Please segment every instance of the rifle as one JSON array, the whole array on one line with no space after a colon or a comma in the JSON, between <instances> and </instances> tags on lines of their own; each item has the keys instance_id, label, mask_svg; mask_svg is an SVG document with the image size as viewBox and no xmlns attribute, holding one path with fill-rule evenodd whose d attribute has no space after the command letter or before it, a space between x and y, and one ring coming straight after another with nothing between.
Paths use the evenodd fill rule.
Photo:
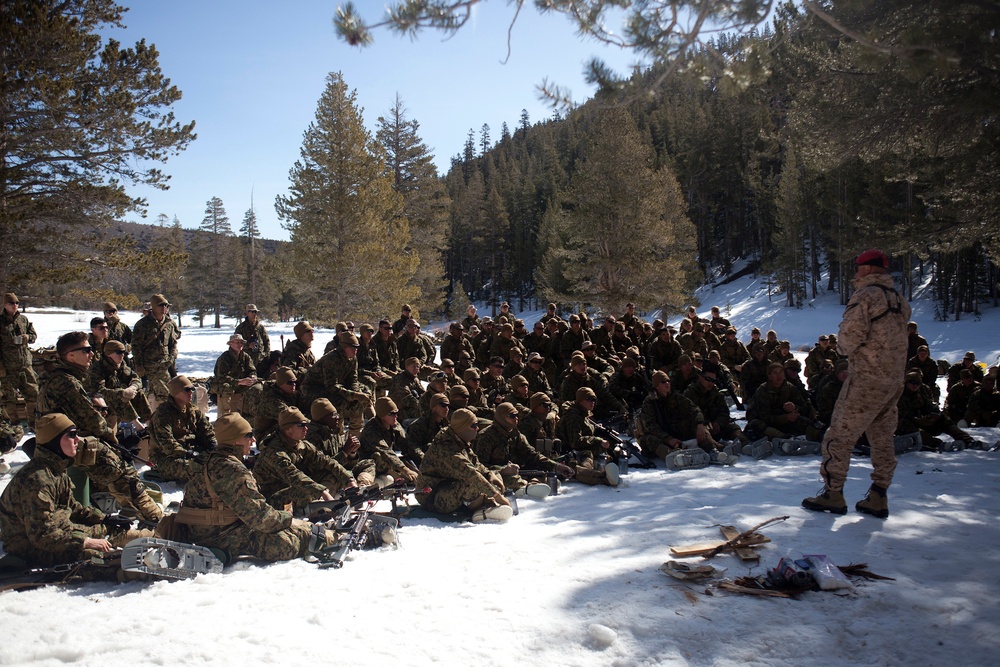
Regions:
<instances>
[{"instance_id":1,"label":"rifle","mask_svg":"<svg viewBox=\"0 0 1000 667\"><path fill-rule=\"evenodd\" d=\"M628 464L628 467L635 467L645 469L655 468L656 464L648 457L643 453L633 438L627 439L615 430L601 422L594 422L595 434L608 440L613 446L613 451L617 452L621 458L623 456L627 459L634 456L638 460L638 464Z\"/></svg>"},{"instance_id":2,"label":"rifle","mask_svg":"<svg viewBox=\"0 0 1000 667\"><path fill-rule=\"evenodd\" d=\"M35 588L47 585L56 585L69 583L80 578L83 571L88 570L108 570L113 571L119 567L121 562L121 548L108 553L69 563L59 564L47 567L29 567L25 562L24 567L17 567L21 563L7 564L0 568L0 592L8 590L22 590Z\"/></svg>"},{"instance_id":3,"label":"rifle","mask_svg":"<svg viewBox=\"0 0 1000 667\"><path fill-rule=\"evenodd\" d=\"M394 483L384 487L372 486L363 489L353 488L346 489L339 498L327 501L316 501L310 502L307 508L307 520L314 522L325 522L336 516L342 516L349 515L351 510L359 508L369 503L373 503L379 500L391 500L393 507L392 514L396 515L397 503L409 494L417 491L414 485L403 480L398 480ZM431 491L422 489L423 494Z\"/></svg>"}]
</instances>

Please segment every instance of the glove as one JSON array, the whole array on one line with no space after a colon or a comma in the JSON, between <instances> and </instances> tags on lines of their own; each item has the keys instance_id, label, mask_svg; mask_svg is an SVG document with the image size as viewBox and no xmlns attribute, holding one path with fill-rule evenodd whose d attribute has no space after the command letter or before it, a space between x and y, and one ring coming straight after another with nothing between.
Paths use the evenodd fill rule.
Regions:
<instances>
[{"instance_id":1,"label":"glove","mask_svg":"<svg viewBox=\"0 0 1000 667\"><path fill-rule=\"evenodd\" d=\"M102 524L106 526L109 531L125 531L131 529L132 524L132 520L118 515L112 515L108 514L102 520Z\"/></svg>"},{"instance_id":2,"label":"glove","mask_svg":"<svg viewBox=\"0 0 1000 667\"><path fill-rule=\"evenodd\" d=\"M408 468L404 468L399 472L398 476L404 479L408 482L415 482L417 478L418 473Z\"/></svg>"}]
</instances>

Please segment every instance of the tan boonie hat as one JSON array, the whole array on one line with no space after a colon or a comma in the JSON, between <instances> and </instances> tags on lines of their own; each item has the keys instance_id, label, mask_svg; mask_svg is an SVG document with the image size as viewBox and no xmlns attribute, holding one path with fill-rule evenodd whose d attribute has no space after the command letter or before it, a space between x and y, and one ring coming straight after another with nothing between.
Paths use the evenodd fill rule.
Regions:
<instances>
[{"instance_id":1,"label":"tan boonie hat","mask_svg":"<svg viewBox=\"0 0 1000 667\"><path fill-rule=\"evenodd\" d=\"M252 428L248 421L236 412L231 412L220 417L214 424L214 431L217 442L222 445L227 445L236 444L248 434L252 433Z\"/></svg>"},{"instance_id":2,"label":"tan boonie hat","mask_svg":"<svg viewBox=\"0 0 1000 667\"><path fill-rule=\"evenodd\" d=\"M240 342L245 343L246 341L242 336L241 334L234 334L230 336L229 341L230 343L235 342Z\"/></svg>"},{"instance_id":3,"label":"tan boonie hat","mask_svg":"<svg viewBox=\"0 0 1000 667\"><path fill-rule=\"evenodd\" d=\"M162 294L155 294L150 298L149 302L152 306L161 305L169 305L169 302L166 297Z\"/></svg>"},{"instance_id":4,"label":"tan boonie hat","mask_svg":"<svg viewBox=\"0 0 1000 667\"><path fill-rule=\"evenodd\" d=\"M171 396L176 395L188 388L192 388L194 385L186 376L178 375L170 380L168 384L168 391Z\"/></svg>"},{"instance_id":5,"label":"tan boonie hat","mask_svg":"<svg viewBox=\"0 0 1000 667\"><path fill-rule=\"evenodd\" d=\"M286 407L279 413L278 420L279 428L285 428L293 424L297 424L308 421L303 413L297 407Z\"/></svg>"},{"instance_id":6,"label":"tan boonie hat","mask_svg":"<svg viewBox=\"0 0 1000 667\"><path fill-rule=\"evenodd\" d=\"M75 426L73 422L64 414L60 413L50 413L38 418L35 425L36 442L43 445L51 442L62 434L66 430Z\"/></svg>"},{"instance_id":7,"label":"tan boonie hat","mask_svg":"<svg viewBox=\"0 0 1000 667\"><path fill-rule=\"evenodd\" d=\"M246 312L260 312L258 308L255 304L251 303L249 303L246 307Z\"/></svg>"}]
</instances>

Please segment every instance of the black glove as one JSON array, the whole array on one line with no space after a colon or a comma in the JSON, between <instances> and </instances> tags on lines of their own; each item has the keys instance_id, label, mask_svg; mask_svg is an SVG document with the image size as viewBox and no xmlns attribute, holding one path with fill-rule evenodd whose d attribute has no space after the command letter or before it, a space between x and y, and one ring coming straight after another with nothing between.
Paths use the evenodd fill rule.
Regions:
<instances>
[{"instance_id":1,"label":"black glove","mask_svg":"<svg viewBox=\"0 0 1000 667\"><path fill-rule=\"evenodd\" d=\"M107 527L109 531L125 531L131 529L132 525L132 520L128 518L115 514L116 515L109 514L102 519L102 523Z\"/></svg>"}]
</instances>

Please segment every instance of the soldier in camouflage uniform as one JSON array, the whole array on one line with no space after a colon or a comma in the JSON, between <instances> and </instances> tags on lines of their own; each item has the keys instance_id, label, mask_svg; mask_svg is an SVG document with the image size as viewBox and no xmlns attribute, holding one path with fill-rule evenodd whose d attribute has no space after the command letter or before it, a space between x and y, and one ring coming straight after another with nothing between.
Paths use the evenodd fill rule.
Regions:
<instances>
[{"instance_id":1,"label":"soldier in camouflage uniform","mask_svg":"<svg viewBox=\"0 0 1000 667\"><path fill-rule=\"evenodd\" d=\"M464 334L464 326L456 322L452 322L449 326L449 334L444 340L441 345L441 350L440 354L442 361L449 359L456 363L461 359L461 352L466 351L470 356L470 360L475 359L475 352L471 342Z\"/></svg>"},{"instance_id":2,"label":"soldier in camouflage uniform","mask_svg":"<svg viewBox=\"0 0 1000 667\"><path fill-rule=\"evenodd\" d=\"M428 337L420 333L420 323L413 319L409 319L406 323L403 333L397 337L396 343L399 359L417 358L421 365L418 375L422 378L437 370L435 359L437 352L433 343Z\"/></svg>"},{"instance_id":3,"label":"soldier in camouflage uniform","mask_svg":"<svg viewBox=\"0 0 1000 667\"><path fill-rule=\"evenodd\" d=\"M117 444L117 437L101 413L96 409L85 385L93 352L86 340L86 334L82 332L71 332L59 337L56 348L59 359L54 365L53 370L42 375L37 407L41 414L59 412L65 414L78 428L82 441L73 466L88 475L94 482L106 486L117 502L124 506L131 506L146 520L156 522L162 517L162 511L149 496L134 467L107 443Z\"/></svg>"},{"instance_id":4,"label":"soldier in camouflage uniform","mask_svg":"<svg viewBox=\"0 0 1000 667\"><path fill-rule=\"evenodd\" d=\"M486 375L481 376L480 386L485 398L487 405L493 408L502 401L502 399L510 390L510 385L507 379L503 375L503 371L505 364L503 358L496 356L491 359Z\"/></svg>"},{"instance_id":5,"label":"soldier in camouflage uniform","mask_svg":"<svg viewBox=\"0 0 1000 667\"><path fill-rule=\"evenodd\" d=\"M493 339L490 348L490 357L501 357L505 363L510 360L510 354L511 350L516 348L521 350L523 358L524 350L519 340L514 337L514 327L509 323L505 323L501 325L499 335Z\"/></svg>"},{"instance_id":6,"label":"soldier in camouflage uniform","mask_svg":"<svg viewBox=\"0 0 1000 667\"><path fill-rule=\"evenodd\" d=\"M521 374L528 382L529 392L532 393L542 392L552 397L554 393L543 369L544 359L540 353L536 352L530 352L526 366Z\"/></svg>"},{"instance_id":7,"label":"soldier in camouflage uniform","mask_svg":"<svg viewBox=\"0 0 1000 667\"><path fill-rule=\"evenodd\" d=\"M360 438L346 434L336 409L328 399L317 399L310 407L311 421L308 426L307 440L325 455L332 457L346 469L350 471L359 486L370 486L375 483L375 464L373 460L359 458Z\"/></svg>"},{"instance_id":8,"label":"soldier in camouflage uniform","mask_svg":"<svg viewBox=\"0 0 1000 667\"><path fill-rule=\"evenodd\" d=\"M373 339L378 357L378 361L380 366L387 375L393 376L401 370L397 340L392 330L389 320L383 319L378 324L377 336Z\"/></svg>"},{"instance_id":9,"label":"soldier in camouflage uniform","mask_svg":"<svg viewBox=\"0 0 1000 667\"><path fill-rule=\"evenodd\" d=\"M577 391L583 387L589 387L597 397L597 405L592 407L594 415L598 418L603 418L616 414L627 413L626 406L609 392L606 378L595 370L588 367L586 359L580 352L579 355L571 358L569 369L564 376L559 389L560 400L566 401L577 395Z\"/></svg>"},{"instance_id":10,"label":"soldier in camouflage uniform","mask_svg":"<svg viewBox=\"0 0 1000 667\"><path fill-rule=\"evenodd\" d=\"M338 337L339 347L325 355L307 372L300 385L303 400L308 404L318 398L328 398L338 410L342 417L349 424L352 434L360 431L365 419L370 416L372 408L372 397L358 379L358 363L356 357L359 346L357 338L349 332L343 332Z\"/></svg>"},{"instance_id":11,"label":"soldier in camouflage uniform","mask_svg":"<svg viewBox=\"0 0 1000 667\"><path fill-rule=\"evenodd\" d=\"M689 400L700 410L705 421L705 426L714 441L735 441L746 442L746 437L739 426L731 417L728 405L718 386L720 373L719 367L711 362L705 362L697 380L685 390L684 395Z\"/></svg>"},{"instance_id":12,"label":"soldier in camouflage uniform","mask_svg":"<svg viewBox=\"0 0 1000 667\"><path fill-rule=\"evenodd\" d=\"M862 434L866 435L871 448L872 484L866 497L856 504L856 510L882 518L889 514L886 491L891 483L896 464L893 446L893 433L897 425L897 401L903 390L901 385L906 361L906 326L911 310L907 301L893 289L893 280L888 271L888 259L881 251L869 250L856 257L857 272L854 281L855 290L845 309L838 336L840 351L849 358L851 371L839 397L828 429L823 440L823 458L820 469L825 488L817 496L804 499L802 504L806 509L844 514L847 509L843 491L853 449Z\"/></svg>"},{"instance_id":13,"label":"soldier in camouflage uniform","mask_svg":"<svg viewBox=\"0 0 1000 667\"><path fill-rule=\"evenodd\" d=\"M252 359L254 368L264 359L270 355L270 341L268 333L264 325L259 320L259 310L255 304L247 304L245 318L237 327L235 333L241 335L246 342L244 350Z\"/></svg>"},{"instance_id":14,"label":"soldier in camouflage uniform","mask_svg":"<svg viewBox=\"0 0 1000 667\"><path fill-rule=\"evenodd\" d=\"M421 366L420 360L414 356L405 360L403 370L394 377L389 389L388 395L397 407L400 421L412 420L418 418L421 414L420 401L425 392L417 376Z\"/></svg>"},{"instance_id":15,"label":"soldier in camouflage uniform","mask_svg":"<svg viewBox=\"0 0 1000 667\"><path fill-rule=\"evenodd\" d=\"M352 474L332 457L323 453L307 439L308 421L303 413L297 408L292 407L282 411L278 420L278 430L271 434L260 446L260 453L254 465L253 474L257 481L261 493L273 507L280 509L292 506L296 512L302 512L313 500L333 500L332 493L347 488L357 488L357 483Z\"/></svg>"},{"instance_id":16,"label":"soldier in camouflage uniform","mask_svg":"<svg viewBox=\"0 0 1000 667\"><path fill-rule=\"evenodd\" d=\"M750 354L744 344L737 339L737 330L731 326L726 328L724 339L722 340L718 349L721 362L735 373L740 373L743 364L750 360Z\"/></svg>"},{"instance_id":17,"label":"soldier in camouflage uniform","mask_svg":"<svg viewBox=\"0 0 1000 667\"><path fill-rule=\"evenodd\" d=\"M373 341L375 330L369 323L362 323L359 327L360 334L358 356L359 380L368 390L373 395L378 395L387 391L391 383L392 375L383 370L379 364L378 351Z\"/></svg>"},{"instance_id":18,"label":"soldier in camouflage uniform","mask_svg":"<svg viewBox=\"0 0 1000 667\"><path fill-rule=\"evenodd\" d=\"M664 327L659 333L657 338L650 344L648 352L651 372L657 370L668 373L675 369L679 359L684 352L680 344L674 339L672 331L669 327Z\"/></svg>"},{"instance_id":19,"label":"soldier in camouflage uniform","mask_svg":"<svg viewBox=\"0 0 1000 667\"><path fill-rule=\"evenodd\" d=\"M220 415L229 412L241 412L243 396L247 389L257 383L256 372L256 365L251 357L244 350L246 342L240 334L233 334L228 341L229 349L217 358L212 383L214 391L217 395L218 409Z\"/></svg>"},{"instance_id":20,"label":"soldier in camouflage uniform","mask_svg":"<svg viewBox=\"0 0 1000 667\"><path fill-rule=\"evenodd\" d=\"M590 340L589 333L583 329L582 321L579 315L574 314L569 317L569 329L564 332L559 343L559 357L567 363L572 356L573 352L582 351L583 342Z\"/></svg>"},{"instance_id":21,"label":"soldier in camouflage uniform","mask_svg":"<svg viewBox=\"0 0 1000 667\"><path fill-rule=\"evenodd\" d=\"M416 486L432 489L429 493L416 493L415 497L421 506L431 511L451 514L464 506L473 511L473 520L493 519L506 521L511 515L509 501L502 495L505 489L502 477L497 473L491 471L478 460L471 444L479 432L475 415L467 410L461 409L454 412L448 428L440 432L431 443L421 465L420 473L416 480Z\"/></svg>"},{"instance_id":22,"label":"soldier in camouflage uniform","mask_svg":"<svg viewBox=\"0 0 1000 667\"><path fill-rule=\"evenodd\" d=\"M519 430L519 414L516 406L505 402L496 407L496 418L492 424L480 432L473 445L476 455L481 463L492 471L501 474L506 488L514 490L516 495L543 496L549 494L547 485L537 484L546 487L544 495L525 491L527 487L536 485L519 475L520 469L537 470L557 472L567 477L572 477L574 471L570 467L555 461L539 453Z\"/></svg>"},{"instance_id":23,"label":"soldier in camouflage uniform","mask_svg":"<svg viewBox=\"0 0 1000 667\"><path fill-rule=\"evenodd\" d=\"M101 358L92 363L89 370L88 388L91 393L98 393L104 396L109 406L109 425L113 432L118 424L124 422L131 422L140 427L138 420L148 421L151 417L148 403L142 399L141 381L137 374L124 363L125 346L117 340L110 340L105 345ZM144 414L139 415L137 408L142 409Z\"/></svg>"},{"instance_id":24,"label":"soldier in camouflage uniform","mask_svg":"<svg viewBox=\"0 0 1000 667\"><path fill-rule=\"evenodd\" d=\"M637 362L634 358L626 356L622 363L621 368L612 376L608 384L608 389L610 393L625 405L631 414L638 413L645 398L652 389L650 381L639 371Z\"/></svg>"},{"instance_id":25,"label":"soldier in camouflage uniform","mask_svg":"<svg viewBox=\"0 0 1000 667\"><path fill-rule=\"evenodd\" d=\"M254 443L251 425L237 413L230 413L221 417L213 426L220 443L215 448L196 457L191 479L185 486L182 506L174 521L182 527L179 539L204 546L225 550L233 557L244 555L267 561L289 560L307 555L312 525L304 520L293 519L292 513L271 507L260 492L253 475L243 462ZM327 538L331 543L332 531L328 531Z\"/></svg>"},{"instance_id":26,"label":"soldier in camouflage uniform","mask_svg":"<svg viewBox=\"0 0 1000 667\"><path fill-rule=\"evenodd\" d=\"M109 340L107 332L109 328L105 319L101 317L96 317L91 319L90 324L91 332L88 336L88 342L94 350L95 354L94 359L95 363L101 360L105 343Z\"/></svg>"},{"instance_id":27,"label":"soldier in camouflage uniform","mask_svg":"<svg viewBox=\"0 0 1000 667\"><path fill-rule=\"evenodd\" d=\"M1000 393L996 388L996 373L986 374L979 388L970 399L964 419L971 425L981 427L996 427L1000 421Z\"/></svg>"},{"instance_id":28,"label":"soldier in camouflage uniform","mask_svg":"<svg viewBox=\"0 0 1000 667\"><path fill-rule=\"evenodd\" d=\"M509 380L518 375L522 375L526 367L524 360L524 351L519 347L514 347L510 349L509 360L503 368L502 375Z\"/></svg>"},{"instance_id":29,"label":"soldier in camouflage uniform","mask_svg":"<svg viewBox=\"0 0 1000 667\"><path fill-rule=\"evenodd\" d=\"M975 440L970 434L960 428L945 414L941 413L936 402L932 400L930 393L921 382L918 373L912 372L906 375L904 389L897 402L898 418L895 433L900 435L920 432L925 449L935 451L942 448L943 442L935 436L945 433L961 444L961 448L975 446Z\"/></svg>"},{"instance_id":30,"label":"soldier in camouflage uniform","mask_svg":"<svg viewBox=\"0 0 1000 667\"><path fill-rule=\"evenodd\" d=\"M805 367L804 374L807 380L807 385L809 389L814 390L817 388L817 382L821 374L822 369L826 361L836 364L838 357L837 353L830 348L828 336L824 334L819 336L817 343L808 355L805 361Z\"/></svg>"},{"instance_id":31,"label":"soldier in camouflage uniform","mask_svg":"<svg viewBox=\"0 0 1000 667\"><path fill-rule=\"evenodd\" d=\"M847 359L838 361L835 367L834 375L817 389L816 396L817 419L827 426L830 424L835 406L840 393L849 373L849 365Z\"/></svg>"},{"instance_id":32,"label":"soldier in camouflage uniform","mask_svg":"<svg viewBox=\"0 0 1000 667\"><path fill-rule=\"evenodd\" d=\"M907 325L907 360L915 356L919 347L924 346L929 348L928 341L922 336L918 334L918 324L914 321L910 321Z\"/></svg>"},{"instance_id":33,"label":"soldier in camouflage uniform","mask_svg":"<svg viewBox=\"0 0 1000 667\"><path fill-rule=\"evenodd\" d=\"M32 566L49 566L80 561L122 547L134 538L152 536L152 530L126 530L111 528L105 523L105 515L95 508L82 506L73 496L72 483L66 471L72 463L80 445L78 430L65 414L51 413L38 418L33 458L12 478L0 497L0 529L5 553L22 559Z\"/></svg>"},{"instance_id":34,"label":"soldier in camouflage uniform","mask_svg":"<svg viewBox=\"0 0 1000 667\"><path fill-rule=\"evenodd\" d=\"M516 375L511 379L510 386L510 392L503 397L503 402L511 403L518 409L519 415L526 416L530 411L529 405L531 393L528 386L528 382L522 375Z\"/></svg>"},{"instance_id":35,"label":"soldier in camouflage uniform","mask_svg":"<svg viewBox=\"0 0 1000 667\"><path fill-rule=\"evenodd\" d=\"M32 357L28 346L36 342L37 336L32 323L18 310L19 300L14 293L5 293L3 309L0 313L0 398L3 402L2 406L11 421L17 423L17 397L19 390L25 400L26 417L29 427L33 428L38 390L38 380L32 368Z\"/></svg>"},{"instance_id":36,"label":"soldier in camouflage uniform","mask_svg":"<svg viewBox=\"0 0 1000 667\"><path fill-rule=\"evenodd\" d=\"M314 329L308 321L303 320L297 323L293 329L296 338L288 342L281 354L280 366L291 368L295 373L300 383L306 373L317 361L311 348L314 337Z\"/></svg>"},{"instance_id":37,"label":"soldier in camouflage uniform","mask_svg":"<svg viewBox=\"0 0 1000 667\"><path fill-rule=\"evenodd\" d=\"M438 371L429 376L427 388L421 396L419 400L420 416L425 416L430 414L431 410L431 398L436 394L446 394L449 388L446 374L442 371ZM405 427L409 429L409 423Z\"/></svg>"},{"instance_id":38,"label":"soldier in camouflage uniform","mask_svg":"<svg viewBox=\"0 0 1000 667\"><path fill-rule=\"evenodd\" d=\"M653 374L652 382L654 390L644 401L638 420L638 427L641 434L638 440L640 447L647 456L664 457L671 452L681 448L685 440L696 440L699 447L708 452L715 451L718 447L705 425L705 418L698 407L689 399L677 392L673 392L669 377L660 370Z\"/></svg>"},{"instance_id":39,"label":"soldier in camouflage uniform","mask_svg":"<svg viewBox=\"0 0 1000 667\"><path fill-rule=\"evenodd\" d=\"M617 464L608 463L603 471L598 462L605 459L610 449L610 443L595 435L595 426L590 418L593 408L597 401L597 394L590 387L582 387L575 392L575 402L568 407L556 427L556 432L565 450L573 450L575 479L587 485L605 484L616 487L618 480Z\"/></svg>"},{"instance_id":40,"label":"soldier in camouflage uniform","mask_svg":"<svg viewBox=\"0 0 1000 667\"><path fill-rule=\"evenodd\" d=\"M940 389L937 384L938 368L938 364L934 359L930 357L928 346L919 346L917 350L916 354L907 361L906 368L907 373L915 371L921 374L923 384L930 390L934 400L938 402L940 395Z\"/></svg>"},{"instance_id":41,"label":"soldier in camouflage uniform","mask_svg":"<svg viewBox=\"0 0 1000 667\"><path fill-rule=\"evenodd\" d=\"M979 389L981 383L975 382L972 372L967 369L963 369L960 373L960 381L949 388L945 404L945 412L949 418L956 422L962 420L965 416L968 405L973 393Z\"/></svg>"},{"instance_id":42,"label":"soldier in camouflage uniform","mask_svg":"<svg viewBox=\"0 0 1000 667\"><path fill-rule=\"evenodd\" d=\"M451 405L451 413L458 409L467 409L474 413L482 421L492 421L494 414L493 409L480 404L474 405L470 404L470 394L469 387L465 385L457 385L449 390L448 394Z\"/></svg>"},{"instance_id":43,"label":"soldier in camouflage uniform","mask_svg":"<svg viewBox=\"0 0 1000 667\"><path fill-rule=\"evenodd\" d=\"M281 367L275 373L275 378L264 383L264 388L254 416L254 437L261 441L277 426L278 416L284 409L291 407L299 407L301 400L301 396L297 389L298 385L298 379L293 369L286 367Z\"/></svg>"},{"instance_id":44,"label":"soldier in camouflage uniform","mask_svg":"<svg viewBox=\"0 0 1000 667\"><path fill-rule=\"evenodd\" d=\"M171 375L170 371L177 359L177 344L180 334L168 312L171 305L162 294L156 294L149 300L153 311L139 320L134 329L132 348L135 372L141 377L145 377L151 391L158 401L166 400L169 395L167 388Z\"/></svg>"},{"instance_id":45,"label":"soldier in camouflage uniform","mask_svg":"<svg viewBox=\"0 0 1000 667\"><path fill-rule=\"evenodd\" d=\"M190 477L195 453L207 451L216 445L215 436L209 419L193 401L194 386L187 377L180 375L171 380L168 385L169 397L156 408L149 425L150 441L150 459L157 472L164 480L186 482Z\"/></svg>"},{"instance_id":46,"label":"soldier in camouflage uniform","mask_svg":"<svg viewBox=\"0 0 1000 667\"><path fill-rule=\"evenodd\" d=\"M691 386L696 383L701 371L695 367L692 357L688 354L684 354L678 359L677 366L669 375L673 391L682 394Z\"/></svg>"},{"instance_id":47,"label":"soldier in camouflage uniform","mask_svg":"<svg viewBox=\"0 0 1000 667\"><path fill-rule=\"evenodd\" d=\"M599 356L597 346L591 341L586 341L583 345L581 350L587 362L588 368L595 370L603 376L607 382L616 370L616 366L603 357Z\"/></svg>"},{"instance_id":48,"label":"soldier in camouflage uniform","mask_svg":"<svg viewBox=\"0 0 1000 667\"><path fill-rule=\"evenodd\" d=\"M771 362L768 367L768 381L759 387L747 407L747 434L752 440L760 437L779 438L788 438L798 435L805 435L810 441L818 441L822 435L822 425L815 422L815 410L804 393L795 385L788 381L784 366L778 362Z\"/></svg>"},{"instance_id":49,"label":"soldier in camouflage uniform","mask_svg":"<svg viewBox=\"0 0 1000 667\"><path fill-rule=\"evenodd\" d=\"M398 408L392 400L386 397L380 397L375 404L375 417L367 422L360 436L361 446L358 456L375 461L377 477L386 476L394 479L401 478L411 482L416 479L417 474L401 460L394 450L402 451L405 445L406 433L397 422Z\"/></svg>"},{"instance_id":50,"label":"soldier in camouflage uniform","mask_svg":"<svg viewBox=\"0 0 1000 667\"><path fill-rule=\"evenodd\" d=\"M751 359L743 364L740 373L740 392L743 399L744 405L748 405L760 386L766 383L769 363L766 359L766 351L763 345L758 343L750 349Z\"/></svg>"},{"instance_id":51,"label":"soldier in camouflage uniform","mask_svg":"<svg viewBox=\"0 0 1000 667\"><path fill-rule=\"evenodd\" d=\"M406 438L402 447L403 455L418 465L422 459L428 446L433 439L442 429L447 428L451 405L448 396L444 393L427 391L426 395L430 396L428 403L429 411L411 423L406 430Z\"/></svg>"},{"instance_id":52,"label":"soldier in camouflage uniform","mask_svg":"<svg viewBox=\"0 0 1000 667\"><path fill-rule=\"evenodd\" d=\"M455 389L464 389L464 394L467 398L467 404L460 407L466 407L475 413L478 417L483 418L492 419L492 415L494 407L487 404L486 395L481 386L481 377L479 369L471 368L466 370L463 376L464 385L462 388L457 387L450 391L450 397L455 400Z\"/></svg>"},{"instance_id":53,"label":"soldier in camouflage uniform","mask_svg":"<svg viewBox=\"0 0 1000 667\"><path fill-rule=\"evenodd\" d=\"M450 359L442 360L441 368L446 377L446 383L449 390L452 387L463 383L462 379L456 372L456 363Z\"/></svg>"},{"instance_id":54,"label":"soldier in camouflage uniform","mask_svg":"<svg viewBox=\"0 0 1000 667\"><path fill-rule=\"evenodd\" d=\"M549 345L549 337L545 332L545 325L540 321L534 324L532 332L522 339L522 345L526 351L529 359L534 352L544 357Z\"/></svg>"},{"instance_id":55,"label":"soldier in camouflage uniform","mask_svg":"<svg viewBox=\"0 0 1000 667\"><path fill-rule=\"evenodd\" d=\"M466 316L461 323L465 331L470 330L472 326L480 326L480 319L477 314L477 308L471 304L468 307Z\"/></svg>"},{"instance_id":56,"label":"soldier in camouflage uniform","mask_svg":"<svg viewBox=\"0 0 1000 667\"><path fill-rule=\"evenodd\" d=\"M532 395L529 400L529 414L519 420L518 429L537 450L548 456L557 456L562 454L561 440L557 441L558 414L553 410L553 404L551 398L546 394L539 392Z\"/></svg>"},{"instance_id":57,"label":"soldier in camouflage uniform","mask_svg":"<svg viewBox=\"0 0 1000 667\"><path fill-rule=\"evenodd\" d=\"M130 327L122 322L119 317L118 309L115 303L109 301L104 303L103 307L104 311L104 318L108 325L108 339L118 341L124 345L126 353L125 358L125 363L130 367L134 366L130 356L133 333Z\"/></svg>"}]
</instances>

